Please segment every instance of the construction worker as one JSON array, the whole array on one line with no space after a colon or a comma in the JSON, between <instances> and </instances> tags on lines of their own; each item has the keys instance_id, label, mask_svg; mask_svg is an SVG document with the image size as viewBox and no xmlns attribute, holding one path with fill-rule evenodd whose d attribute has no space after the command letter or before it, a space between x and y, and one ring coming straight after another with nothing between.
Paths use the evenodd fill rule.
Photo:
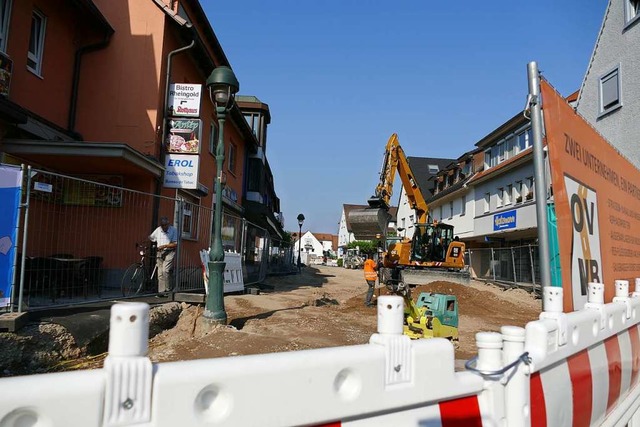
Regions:
<instances>
[{"instance_id":1,"label":"construction worker","mask_svg":"<svg viewBox=\"0 0 640 427\"><path fill-rule=\"evenodd\" d=\"M366 295L365 306L370 307L375 305L371 301L373 296L377 275L377 271L378 267L376 263L373 259L373 255L369 254L364 264L364 276L369 288Z\"/></svg>"}]
</instances>

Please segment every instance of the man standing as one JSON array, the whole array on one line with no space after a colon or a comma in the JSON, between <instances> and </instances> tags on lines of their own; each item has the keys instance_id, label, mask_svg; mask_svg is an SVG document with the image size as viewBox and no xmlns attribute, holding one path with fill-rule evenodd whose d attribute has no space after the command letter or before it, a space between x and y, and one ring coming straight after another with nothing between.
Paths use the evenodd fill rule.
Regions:
<instances>
[{"instance_id":1,"label":"man standing","mask_svg":"<svg viewBox=\"0 0 640 427\"><path fill-rule=\"evenodd\" d=\"M162 293L173 290L173 263L175 255L175 251L177 246L177 229L171 225L167 217L161 217L160 224L149 237L149 241L156 242L157 248L156 258L158 277L158 292Z\"/></svg>"},{"instance_id":2,"label":"man standing","mask_svg":"<svg viewBox=\"0 0 640 427\"><path fill-rule=\"evenodd\" d=\"M365 279L369 287L367 293L365 302L365 306L371 307L373 305L371 301L374 293L374 289L377 276L377 272L376 271L378 268L371 254L369 254L364 264L364 273Z\"/></svg>"}]
</instances>

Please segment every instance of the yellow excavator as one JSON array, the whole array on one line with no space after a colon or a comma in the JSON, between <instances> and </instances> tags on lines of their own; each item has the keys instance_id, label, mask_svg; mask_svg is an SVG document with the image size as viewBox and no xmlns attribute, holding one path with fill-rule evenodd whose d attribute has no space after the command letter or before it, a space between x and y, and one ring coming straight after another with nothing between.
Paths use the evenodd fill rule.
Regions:
<instances>
[{"instance_id":1,"label":"yellow excavator","mask_svg":"<svg viewBox=\"0 0 640 427\"><path fill-rule=\"evenodd\" d=\"M381 276L386 284L393 282L409 285L420 285L438 281L448 281L467 285L471 279L464 261L465 245L454 236L454 229L452 225L430 220L428 206L412 171L395 132L388 140L380 174L380 180L375 189L375 193L368 201L369 208L363 209L354 209L349 214L350 225L356 239L361 240L372 240L381 235L385 237L390 217L389 213L390 199L393 193L393 183L397 172L401 180L411 207L415 210L417 221L412 239L406 238L389 244L383 256L381 271Z\"/></svg>"}]
</instances>

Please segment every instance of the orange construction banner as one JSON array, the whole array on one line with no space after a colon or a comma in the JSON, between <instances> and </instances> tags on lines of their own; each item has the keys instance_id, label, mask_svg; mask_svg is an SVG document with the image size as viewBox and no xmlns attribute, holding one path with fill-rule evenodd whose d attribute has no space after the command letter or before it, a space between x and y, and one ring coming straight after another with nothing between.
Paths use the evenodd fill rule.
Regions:
<instances>
[{"instance_id":1,"label":"orange construction banner","mask_svg":"<svg viewBox=\"0 0 640 427\"><path fill-rule=\"evenodd\" d=\"M542 106L556 214L564 299L563 303L565 312L582 309L587 300L587 288L589 281L603 283L605 288L605 302L610 302L615 294L614 281L620 279L629 280L633 291L634 278L640 277L640 171L625 158L566 102L549 83L541 79Z\"/></svg>"}]
</instances>

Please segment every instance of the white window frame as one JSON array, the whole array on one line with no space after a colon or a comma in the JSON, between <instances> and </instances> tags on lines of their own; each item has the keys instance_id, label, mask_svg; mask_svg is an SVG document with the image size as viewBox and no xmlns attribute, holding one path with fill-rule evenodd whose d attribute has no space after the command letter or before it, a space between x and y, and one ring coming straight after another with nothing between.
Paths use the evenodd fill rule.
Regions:
<instances>
[{"instance_id":1,"label":"white window frame","mask_svg":"<svg viewBox=\"0 0 640 427\"><path fill-rule=\"evenodd\" d=\"M599 78L598 91L599 98L598 99L599 111L599 115L604 115L609 113L617 109L622 106L621 89L620 66L618 65L610 70ZM617 100L607 106L604 105L603 92L603 83L611 79L615 79L617 91Z\"/></svg>"},{"instance_id":2,"label":"white window frame","mask_svg":"<svg viewBox=\"0 0 640 427\"><path fill-rule=\"evenodd\" d=\"M484 150L484 165L485 169L489 169L491 166L491 148Z\"/></svg>"},{"instance_id":3,"label":"white window frame","mask_svg":"<svg viewBox=\"0 0 640 427\"><path fill-rule=\"evenodd\" d=\"M485 213L490 212L490 198L491 194L489 193L485 193L484 200L484 211Z\"/></svg>"},{"instance_id":4,"label":"white window frame","mask_svg":"<svg viewBox=\"0 0 640 427\"><path fill-rule=\"evenodd\" d=\"M640 0L624 0L624 4L625 28L640 19Z\"/></svg>"},{"instance_id":5,"label":"white window frame","mask_svg":"<svg viewBox=\"0 0 640 427\"><path fill-rule=\"evenodd\" d=\"M461 198L461 212L460 216L465 216L466 214L466 195L463 195Z\"/></svg>"},{"instance_id":6,"label":"white window frame","mask_svg":"<svg viewBox=\"0 0 640 427\"><path fill-rule=\"evenodd\" d=\"M46 30L46 26L47 20L46 16L39 11L35 9L32 12L32 28L33 30L34 18L38 18L40 21L39 32L37 36L38 38L35 43L36 52L32 52L30 49L32 32L30 32L29 39L29 43L27 69L40 77L42 76L42 68L44 47ZM29 61L34 61L35 67L29 66Z\"/></svg>"},{"instance_id":7,"label":"white window frame","mask_svg":"<svg viewBox=\"0 0 640 427\"><path fill-rule=\"evenodd\" d=\"M534 186L535 182L533 177L527 177L526 180L526 189L527 191L524 196L525 200L533 200L535 199Z\"/></svg>"},{"instance_id":8,"label":"white window frame","mask_svg":"<svg viewBox=\"0 0 640 427\"><path fill-rule=\"evenodd\" d=\"M512 184L508 184L504 193L504 204L506 205L510 205L512 204L512 200L513 186Z\"/></svg>"},{"instance_id":9,"label":"white window frame","mask_svg":"<svg viewBox=\"0 0 640 427\"><path fill-rule=\"evenodd\" d=\"M12 0L0 0L0 51L6 53L8 35L9 33L9 26L12 7Z\"/></svg>"},{"instance_id":10,"label":"white window frame","mask_svg":"<svg viewBox=\"0 0 640 427\"><path fill-rule=\"evenodd\" d=\"M501 140L497 145L497 164L499 164L505 161L506 159L505 150L505 146L506 144L504 140Z\"/></svg>"},{"instance_id":11,"label":"white window frame","mask_svg":"<svg viewBox=\"0 0 640 427\"><path fill-rule=\"evenodd\" d=\"M523 184L522 181L516 181L516 185L513 188L513 196L514 204L522 203L523 201L521 193ZM518 198L520 198L519 202Z\"/></svg>"},{"instance_id":12,"label":"white window frame","mask_svg":"<svg viewBox=\"0 0 640 427\"><path fill-rule=\"evenodd\" d=\"M503 197L504 187L501 187L497 189L497 200L496 207L498 208L502 207L503 203Z\"/></svg>"}]
</instances>

